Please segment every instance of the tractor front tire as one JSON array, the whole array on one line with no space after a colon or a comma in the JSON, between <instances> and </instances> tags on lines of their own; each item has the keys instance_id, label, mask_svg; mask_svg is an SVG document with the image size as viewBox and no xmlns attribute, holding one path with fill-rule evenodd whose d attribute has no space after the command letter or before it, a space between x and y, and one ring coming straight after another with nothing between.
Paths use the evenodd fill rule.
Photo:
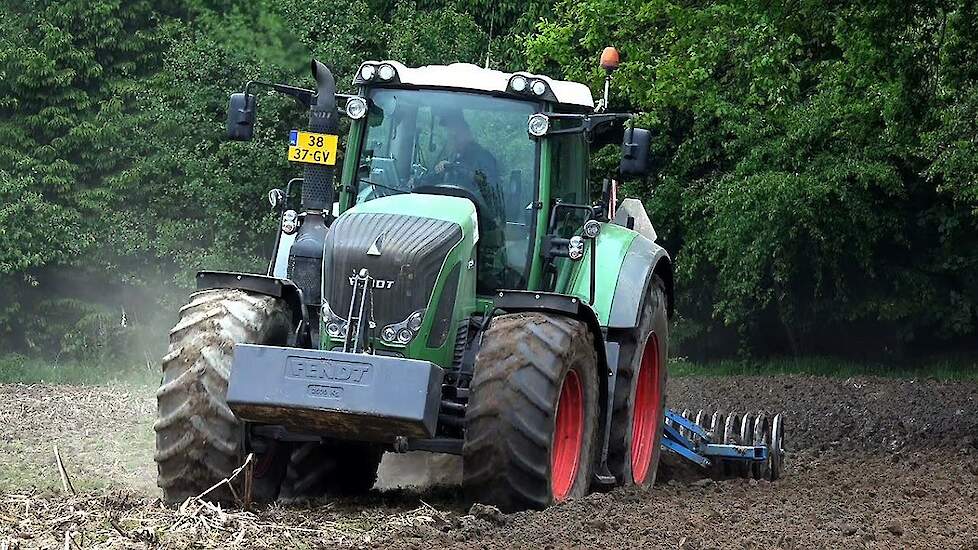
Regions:
<instances>
[{"instance_id":1,"label":"tractor front tire","mask_svg":"<svg viewBox=\"0 0 978 550\"><path fill-rule=\"evenodd\" d=\"M599 412L597 358L592 334L584 323L564 316L533 312L502 315L493 318L476 359L466 416L466 433L463 448L463 484L470 498L478 502L495 505L505 511L533 508L542 509L556 502L585 495L591 484Z\"/></svg>"},{"instance_id":2,"label":"tractor front tire","mask_svg":"<svg viewBox=\"0 0 978 550\"><path fill-rule=\"evenodd\" d=\"M229 475L244 462L243 427L226 404L226 396L234 345L238 343L285 345L291 324L286 304L274 298L232 289L216 289L194 293L189 303L180 310L179 321L171 331L169 349L163 359L163 380L157 392L156 449L155 458L158 468L158 484L162 489L165 503L178 503L202 493ZM273 500L277 494L288 453L286 448L282 456L257 456L256 461L267 476L255 478L253 496L256 501ZM223 487L206 495L211 501L231 501L231 493Z\"/></svg>"},{"instance_id":3,"label":"tractor front tire","mask_svg":"<svg viewBox=\"0 0 978 550\"><path fill-rule=\"evenodd\" d=\"M658 276L653 275L650 292L643 302L637 327L625 334L620 342L622 361L618 369L613 406L612 426L608 454L609 469L621 484L651 485L655 482L661 450L666 396L667 372L666 364L668 341L667 301L664 284Z\"/></svg>"},{"instance_id":4,"label":"tractor front tire","mask_svg":"<svg viewBox=\"0 0 978 550\"><path fill-rule=\"evenodd\" d=\"M323 443L305 443L297 446L291 456L279 496L284 499L313 499L325 495L352 496L364 493L370 490L376 482L378 468L384 452L380 445L365 442L331 441Z\"/></svg>"}]
</instances>

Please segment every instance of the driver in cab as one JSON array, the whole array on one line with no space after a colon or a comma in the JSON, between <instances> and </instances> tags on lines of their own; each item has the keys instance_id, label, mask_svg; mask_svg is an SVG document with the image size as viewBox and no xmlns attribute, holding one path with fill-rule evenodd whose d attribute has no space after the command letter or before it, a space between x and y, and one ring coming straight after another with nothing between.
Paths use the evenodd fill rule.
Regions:
<instances>
[{"instance_id":1,"label":"driver in cab","mask_svg":"<svg viewBox=\"0 0 978 550\"><path fill-rule=\"evenodd\" d=\"M481 237L479 241L481 273L480 285L493 289L502 287L506 269L502 228L505 224L503 202L499 189L497 160L492 154L475 140L470 127L459 109L445 109L437 118L445 132L446 144L427 178L428 183L434 185L454 185L472 192L480 201L480 215L491 219L480 225Z\"/></svg>"},{"instance_id":2,"label":"driver in cab","mask_svg":"<svg viewBox=\"0 0 978 550\"><path fill-rule=\"evenodd\" d=\"M474 139L470 128L465 120L461 110L447 110L439 115L439 120L446 133L446 145L439 159L432 168L438 182L462 186L490 200L486 187L489 182L497 183L498 175L497 161L494 156Z\"/></svg>"}]
</instances>

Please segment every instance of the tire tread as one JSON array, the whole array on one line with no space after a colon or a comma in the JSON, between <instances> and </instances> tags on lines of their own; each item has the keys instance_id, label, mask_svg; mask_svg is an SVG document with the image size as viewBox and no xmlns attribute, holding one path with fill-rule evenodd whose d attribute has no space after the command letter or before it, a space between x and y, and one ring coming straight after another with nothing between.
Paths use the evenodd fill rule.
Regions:
<instances>
[{"instance_id":1,"label":"tire tread","mask_svg":"<svg viewBox=\"0 0 978 550\"><path fill-rule=\"evenodd\" d=\"M193 293L188 304L181 308L178 321L170 332L170 345L162 360L163 380L157 392L157 418L153 425L156 436L156 450L154 458L158 468L158 485L163 491L164 501L175 504L197 495L230 474L242 461L240 424L225 402L233 348L236 343L282 344L290 325L286 305L273 297L249 294L241 290L217 289ZM231 498L227 491L216 491L210 495L214 500L225 501Z\"/></svg>"},{"instance_id":2,"label":"tire tread","mask_svg":"<svg viewBox=\"0 0 978 550\"><path fill-rule=\"evenodd\" d=\"M557 399L566 365L588 364L590 369L596 369L596 354L591 333L583 323L566 317L536 313L518 313L496 316L486 331L471 384L469 405L466 415L467 429L463 452L463 484L473 500L494 505L506 511L530 508L541 509L553 503L550 485L550 448ZM591 381L585 383L585 401L597 405L597 370L591 370ZM596 413L585 432L585 456L593 456ZM581 466L586 480L590 480L591 460ZM572 496L582 496L590 483L586 482Z\"/></svg>"}]
</instances>

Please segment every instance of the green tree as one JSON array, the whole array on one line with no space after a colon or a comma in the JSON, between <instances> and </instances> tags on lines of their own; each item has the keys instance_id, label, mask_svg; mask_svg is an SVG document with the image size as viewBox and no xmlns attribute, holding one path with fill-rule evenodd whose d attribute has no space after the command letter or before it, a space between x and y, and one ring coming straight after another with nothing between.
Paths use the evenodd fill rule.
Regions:
<instances>
[{"instance_id":1,"label":"green tree","mask_svg":"<svg viewBox=\"0 0 978 550\"><path fill-rule=\"evenodd\" d=\"M453 1L420 8L408 1L391 4L389 13L377 13L382 6L357 0L343 4L229 0L68 0L64 2L29 0L0 11L0 282L6 292L0 304L0 333L5 349L64 352L81 355L125 350L129 331L105 331L106 326L120 327L124 311L129 323L152 323L156 317L168 320L196 271L205 267L262 271L275 224L264 201L265 192L299 173L282 155L287 130L304 124L304 114L289 98L261 93L259 127L252 143L229 143L223 138L227 95L251 78L310 86L309 59L315 56L328 64L346 90L360 61L396 57L410 63L478 61L485 49L486 33Z\"/></svg>"},{"instance_id":2,"label":"green tree","mask_svg":"<svg viewBox=\"0 0 978 550\"><path fill-rule=\"evenodd\" d=\"M555 18L544 23L528 48L534 66L598 85L601 77L594 58L603 45L616 44L625 59L614 81L620 106L642 110L640 121L655 130L658 168L653 179L630 189L647 200L654 220L677 257L682 314L701 332L696 348L711 342L720 326L736 328L742 342L755 351L837 351L848 344L899 345L974 336L978 314L978 282L975 278L974 143L975 35L973 5L967 1L922 5L882 1L858 4L805 1L785 5L754 1L682 2L661 0L621 2L596 0L559 3Z\"/></svg>"}]
</instances>

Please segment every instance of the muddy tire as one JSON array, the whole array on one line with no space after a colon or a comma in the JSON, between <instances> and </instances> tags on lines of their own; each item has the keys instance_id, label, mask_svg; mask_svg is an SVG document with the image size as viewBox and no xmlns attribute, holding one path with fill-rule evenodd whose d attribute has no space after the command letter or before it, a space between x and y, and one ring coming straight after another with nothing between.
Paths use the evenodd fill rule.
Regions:
<instances>
[{"instance_id":1,"label":"muddy tire","mask_svg":"<svg viewBox=\"0 0 978 550\"><path fill-rule=\"evenodd\" d=\"M623 337L621 344L622 361L618 370L614 399L611 436L609 441L608 462L609 468L620 484L654 484L657 473L661 449L666 396L667 372L666 364L668 341L667 301L663 281L653 274L650 294L642 305L638 327Z\"/></svg>"},{"instance_id":2,"label":"muddy tire","mask_svg":"<svg viewBox=\"0 0 978 550\"><path fill-rule=\"evenodd\" d=\"M271 297L226 288L193 293L189 303L180 310L179 320L170 333L170 346L163 360L163 380L157 392L156 449L155 458L158 468L158 482L166 502L177 503L202 493L214 484L227 477L244 462L242 426L225 403L234 345L238 343L285 345L290 328L290 320L285 304ZM252 495L257 501L274 499L284 470L282 457L257 457L256 462L268 463L269 476L256 478ZM230 492L223 488L209 494L208 498L218 501L231 501Z\"/></svg>"},{"instance_id":3,"label":"muddy tire","mask_svg":"<svg viewBox=\"0 0 978 550\"><path fill-rule=\"evenodd\" d=\"M378 445L368 443L335 441L327 443L306 443L298 445L291 456L279 496L284 499L310 499L328 495L350 496L364 493L370 490L377 480L377 472L384 450Z\"/></svg>"},{"instance_id":4,"label":"muddy tire","mask_svg":"<svg viewBox=\"0 0 978 550\"><path fill-rule=\"evenodd\" d=\"M466 416L467 429L463 449L463 484L469 497L474 501L495 505L505 511L533 508L540 509L571 497L581 497L588 492L592 474L598 415L598 388L597 359L592 335L584 323L563 316L540 313L519 313L496 316L486 332L481 349L477 355Z\"/></svg>"}]
</instances>

